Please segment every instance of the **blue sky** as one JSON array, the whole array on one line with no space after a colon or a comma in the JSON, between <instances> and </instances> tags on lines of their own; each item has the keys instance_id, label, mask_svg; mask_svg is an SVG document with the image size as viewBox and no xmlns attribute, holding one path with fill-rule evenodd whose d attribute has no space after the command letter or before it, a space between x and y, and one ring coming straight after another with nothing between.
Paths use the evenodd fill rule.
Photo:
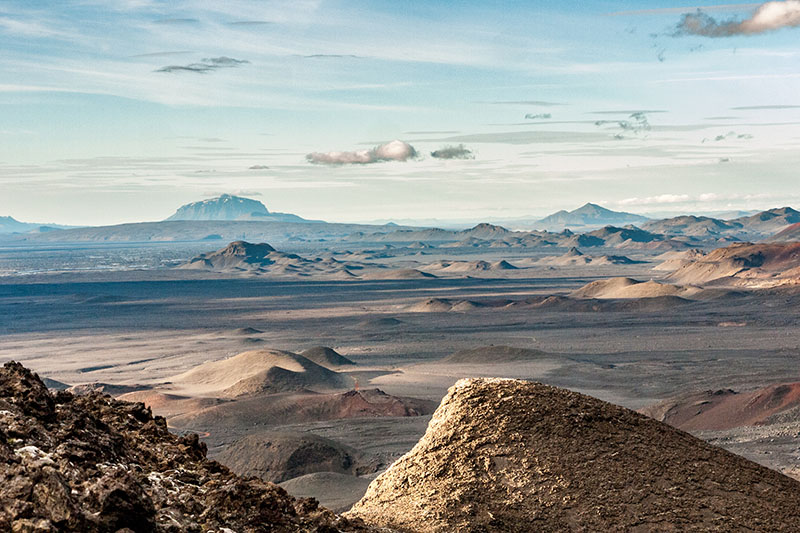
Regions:
<instances>
[{"instance_id":1,"label":"blue sky","mask_svg":"<svg viewBox=\"0 0 800 533\"><path fill-rule=\"evenodd\" d=\"M102 224L166 218L178 205L227 191L260 199L271 209L335 221L424 218L471 219L540 215L592 201L613 208L645 213L763 208L800 202L795 170L800 162L800 90L797 1L776 2L780 18L766 11L754 18L758 4L704 5L700 30L678 25L699 6L663 1L500 2L234 1L81 0L56 2L7 0L0 5L0 214L27 221ZM305 156L313 152L368 150L395 138L412 144L419 157L357 165L313 164ZM473 154L473 158L444 160L431 157L432 150L461 144Z\"/></svg>"}]
</instances>

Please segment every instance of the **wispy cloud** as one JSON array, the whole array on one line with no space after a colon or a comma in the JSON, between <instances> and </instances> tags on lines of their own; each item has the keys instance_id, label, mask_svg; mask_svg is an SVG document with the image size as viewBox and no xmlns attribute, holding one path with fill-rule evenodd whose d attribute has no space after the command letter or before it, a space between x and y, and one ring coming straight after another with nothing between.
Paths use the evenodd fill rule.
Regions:
<instances>
[{"instance_id":1,"label":"wispy cloud","mask_svg":"<svg viewBox=\"0 0 800 533\"><path fill-rule=\"evenodd\" d=\"M427 130L423 131L408 131L404 134L411 135L434 135L453 134L457 134L461 132L454 130L442 130L438 131L434 130Z\"/></svg>"},{"instance_id":2,"label":"wispy cloud","mask_svg":"<svg viewBox=\"0 0 800 533\"><path fill-rule=\"evenodd\" d=\"M52 37L62 37L66 35L61 32L37 22L30 21L0 16L0 32L29 37L37 37L41 38Z\"/></svg>"},{"instance_id":3,"label":"wispy cloud","mask_svg":"<svg viewBox=\"0 0 800 533\"><path fill-rule=\"evenodd\" d=\"M597 120L594 124L599 127L611 125L615 128L621 131L615 135L615 138L620 139L624 138L622 132L629 133L636 135L651 130L651 126L645 112L635 112L630 114L627 120Z\"/></svg>"},{"instance_id":4,"label":"wispy cloud","mask_svg":"<svg viewBox=\"0 0 800 533\"><path fill-rule=\"evenodd\" d=\"M241 27L260 27L267 26L275 24L271 21L255 20L242 20L240 21L235 21L227 23L228 26Z\"/></svg>"},{"instance_id":5,"label":"wispy cloud","mask_svg":"<svg viewBox=\"0 0 800 533\"><path fill-rule=\"evenodd\" d=\"M361 56L350 54L312 54L308 55L299 56L306 59L329 59L352 58L361 58Z\"/></svg>"},{"instance_id":6,"label":"wispy cloud","mask_svg":"<svg viewBox=\"0 0 800 533\"><path fill-rule=\"evenodd\" d=\"M138 54L129 56L129 57L134 58L164 57L167 57L179 55L184 55L194 53L191 51L165 51L161 52L155 52Z\"/></svg>"},{"instance_id":7,"label":"wispy cloud","mask_svg":"<svg viewBox=\"0 0 800 533\"><path fill-rule=\"evenodd\" d=\"M474 159L474 153L462 144L455 146L447 146L431 152L431 157L439 159Z\"/></svg>"},{"instance_id":8,"label":"wispy cloud","mask_svg":"<svg viewBox=\"0 0 800 533\"><path fill-rule=\"evenodd\" d=\"M726 4L686 7L662 8L631 10L614 12L607 15L612 16L627 16L671 14L678 13L684 13L689 9L708 11L727 11L757 8L761 4L755 3L749 4Z\"/></svg>"},{"instance_id":9,"label":"wispy cloud","mask_svg":"<svg viewBox=\"0 0 800 533\"><path fill-rule=\"evenodd\" d=\"M694 13L688 13L683 16L676 29L675 35L692 35L716 38L744 35L754 35L782 29L800 26L800 0L783 0L767 2L757 7L750 17L743 20L732 19L720 21L700 10Z\"/></svg>"},{"instance_id":10,"label":"wispy cloud","mask_svg":"<svg viewBox=\"0 0 800 533\"><path fill-rule=\"evenodd\" d=\"M778 74L766 73L759 73L758 74L726 75L689 77L655 80L651 82L655 84L668 83L697 82L716 81L728 82L730 81L753 80L778 79L793 79L800 78L800 73L782 73Z\"/></svg>"},{"instance_id":11,"label":"wispy cloud","mask_svg":"<svg viewBox=\"0 0 800 533\"><path fill-rule=\"evenodd\" d=\"M262 193L255 190L243 189L231 191L207 191L203 192L203 196L215 198L221 196L225 194L229 194L234 196L245 197L251 197L255 196L259 197L264 195Z\"/></svg>"},{"instance_id":12,"label":"wispy cloud","mask_svg":"<svg viewBox=\"0 0 800 533\"><path fill-rule=\"evenodd\" d=\"M493 105L524 105L546 107L561 106L567 104L556 102L545 101L537 100L522 100L520 101L501 101L479 102L480 103L485 103Z\"/></svg>"},{"instance_id":13,"label":"wispy cloud","mask_svg":"<svg viewBox=\"0 0 800 533\"><path fill-rule=\"evenodd\" d=\"M748 134L742 134L732 131L727 132L729 133L721 134L716 136L712 139L705 138L702 142L704 143L712 141L716 142L720 142L730 140L743 140L752 139L754 135Z\"/></svg>"},{"instance_id":14,"label":"wispy cloud","mask_svg":"<svg viewBox=\"0 0 800 533\"><path fill-rule=\"evenodd\" d=\"M743 106L730 108L733 110L771 110L794 109L800 109L800 105L756 105L752 106Z\"/></svg>"},{"instance_id":15,"label":"wispy cloud","mask_svg":"<svg viewBox=\"0 0 800 533\"><path fill-rule=\"evenodd\" d=\"M648 114L665 113L668 111L662 110L652 110L641 109L637 110L614 110L592 111L591 114L604 115L623 115L644 114Z\"/></svg>"},{"instance_id":16,"label":"wispy cloud","mask_svg":"<svg viewBox=\"0 0 800 533\"><path fill-rule=\"evenodd\" d=\"M154 72L164 72L168 73L183 72L205 73L222 68L230 68L237 67L251 62L245 60L241 60L223 56L214 58L204 58L201 62L193 63L186 65L171 65L159 68Z\"/></svg>"},{"instance_id":17,"label":"wispy cloud","mask_svg":"<svg viewBox=\"0 0 800 533\"><path fill-rule=\"evenodd\" d=\"M659 195L646 197L636 197L626 198L616 202L619 205L642 205L665 204L670 204L683 203L692 200L692 197L686 194L663 194Z\"/></svg>"},{"instance_id":18,"label":"wispy cloud","mask_svg":"<svg viewBox=\"0 0 800 533\"><path fill-rule=\"evenodd\" d=\"M370 150L348 151L316 152L308 154L305 158L310 162L316 164L333 165L356 164L368 164L386 161L405 161L417 157L417 151L408 143L399 140L395 140L378 146Z\"/></svg>"},{"instance_id":19,"label":"wispy cloud","mask_svg":"<svg viewBox=\"0 0 800 533\"><path fill-rule=\"evenodd\" d=\"M173 25L191 25L198 24L200 21L194 18L164 18L152 21L156 24Z\"/></svg>"}]
</instances>

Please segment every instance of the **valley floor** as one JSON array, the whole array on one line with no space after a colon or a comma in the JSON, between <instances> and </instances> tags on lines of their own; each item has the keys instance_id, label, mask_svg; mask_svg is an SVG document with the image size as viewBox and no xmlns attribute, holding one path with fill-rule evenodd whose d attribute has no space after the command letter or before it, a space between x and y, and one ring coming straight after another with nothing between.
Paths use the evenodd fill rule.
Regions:
<instances>
[{"instance_id":1,"label":"valley floor","mask_svg":"<svg viewBox=\"0 0 800 533\"><path fill-rule=\"evenodd\" d=\"M563 267L500 279L466 277L375 281L328 281L250 278L166 270L58 274L0 278L0 361L17 360L45 377L70 385L95 382L147 386L170 393L172 377L203 363L222 359L245 351L266 348L298 352L317 345L332 347L358 365L342 371L355 379L361 389L378 388L390 395L439 401L451 385L461 377L488 376L526 378L572 389L634 409L689 391L727 388L749 390L780 382L797 381L800 352L800 295L794 292L738 294L685 302L589 309L535 306L546 295L564 295L596 279L619 275L619 269ZM360 450L385 466L411 448L425 430L428 417L343 418L336 420L294 420L290 412L278 422L244 413L239 424L172 427L177 431L199 431L208 443L212 457L243 436L264 430L310 432ZM789 421L774 432L769 428L742 428L699 435L762 464L796 475L800 464L800 425ZM456 351L492 345L538 350L544 353L527 361L474 360L464 364L440 361ZM292 490L346 508L347 504L335 500L337 484L311 475L307 484L293 483ZM477 303L463 311L417 312L419 303L434 298ZM622 266L625 275L641 279L653 278L652 264ZM365 489L364 481L354 480L354 495Z\"/></svg>"}]
</instances>

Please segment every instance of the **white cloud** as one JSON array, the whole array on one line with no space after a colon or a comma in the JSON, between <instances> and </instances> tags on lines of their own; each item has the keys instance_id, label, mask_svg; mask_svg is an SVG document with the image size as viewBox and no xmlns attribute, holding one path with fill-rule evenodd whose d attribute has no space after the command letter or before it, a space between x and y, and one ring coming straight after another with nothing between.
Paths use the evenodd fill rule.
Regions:
<instances>
[{"instance_id":1,"label":"white cloud","mask_svg":"<svg viewBox=\"0 0 800 533\"><path fill-rule=\"evenodd\" d=\"M384 161L406 161L416 157L417 153L413 146L403 141L395 140L381 145L369 150L348 151L314 152L309 154L305 157L309 162L317 164L337 165L350 164L369 164Z\"/></svg>"},{"instance_id":2,"label":"white cloud","mask_svg":"<svg viewBox=\"0 0 800 533\"><path fill-rule=\"evenodd\" d=\"M55 37L64 36L63 33L48 27L37 22L33 22L15 19L7 17L0 17L0 31L28 37Z\"/></svg>"},{"instance_id":3,"label":"white cloud","mask_svg":"<svg viewBox=\"0 0 800 533\"><path fill-rule=\"evenodd\" d=\"M663 195L652 196L640 198L638 197L627 198L616 202L620 205L643 205L668 204L683 203L691 200L691 196L684 194L661 194Z\"/></svg>"},{"instance_id":4,"label":"white cloud","mask_svg":"<svg viewBox=\"0 0 800 533\"><path fill-rule=\"evenodd\" d=\"M800 26L800 0L784 0L780 1L771 1L760 5L749 18L741 21L734 19L726 21L720 21L699 10L695 13L685 14L678 25L677 33L702 36L715 38L739 35L753 35L777 30L783 28L796 27Z\"/></svg>"}]
</instances>

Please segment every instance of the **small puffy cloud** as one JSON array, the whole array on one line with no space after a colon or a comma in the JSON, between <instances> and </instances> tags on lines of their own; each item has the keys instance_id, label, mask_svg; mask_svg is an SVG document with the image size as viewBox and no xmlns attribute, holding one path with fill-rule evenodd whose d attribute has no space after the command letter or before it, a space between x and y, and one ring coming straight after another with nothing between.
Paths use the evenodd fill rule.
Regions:
<instances>
[{"instance_id":1,"label":"small puffy cloud","mask_svg":"<svg viewBox=\"0 0 800 533\"><path fill-rule=\"evenodd\" d=\"M677 27L675 35L694 35L715 38L727 37L739 35L754 35L791 27L800 27L800 0L784 0L782 1L772 1L761 4L749 18L740 21L735 19L724 21L720 21L699 10L697 12L684 14Z\"/></svg>"},{"instance_id":2,"label":"small puffy cloud","mask_svg":"<svg viewBox=\"0 0 800 533\"><path fill-rule=\"evenodd\" d=\"M527 113L524 118L530 120L544 119L548 119L552 118L552 114L550 113L543 113L537 114Z\"/></svg>"},{"instance_id":3,"label":"small puffy cloud","mask_svg":"<svg viewBox=\"0 0 800 533\"><path fill-rule=\"evenodd\" d=\"M431 152L431 156L438 159L474 159L474 155L472 151L467 148L462 144L455 146L447 146Z\"/></svg>"},{"instance_id":4,"label":"small puffy cloud","mask_svg":"<svg viewBox=\"0 0 800 533\"><path fill-rule=\"evenodd\" d=\"M733 110L777 110L792 109L796 109L800 108L800 105L789 105L782 104L778 105L765 105L743 106L730 108Z\"/></svg>"},{"instance_id":5,"label":"small puffy cloud","mask_svg":"<svg viewBox=\"0 0 800 533\"><path fill-rule=\"evenodd\" d=\"M403 141L395 140L377 147L372 151L373 155L379 160L387 160L404 161L417 155L416 150L409 144Z\"/></svg>"},{"instance_id":6,"label":"small puffy cloud","mask_svg":"<svg viewBox=\"0 0 800 533\"><path fill-rule=\"evenodd\" d=\"M310 162L316 164L336 165L353 164L368 164L386 161L405 161L417 157L417 151L408 143L399 140L395 140L378 146L370 150L347 151L315 152L308 154L305 158Z\"/></svg>"},{"instance_id":7,"label":"small puffy cloud","mask_svg":"<svg viewBox=\"0 0 800 533\"><path fill-rule=\"evenodd\" d=\"M157 69L156 72L172 73L181 72L207 73L222 68L234 68L250 62L246 60L241 60L224 56L221 57L205 58L199 62L186 65L170 65Z\"/></svg>"}]
</instances>

